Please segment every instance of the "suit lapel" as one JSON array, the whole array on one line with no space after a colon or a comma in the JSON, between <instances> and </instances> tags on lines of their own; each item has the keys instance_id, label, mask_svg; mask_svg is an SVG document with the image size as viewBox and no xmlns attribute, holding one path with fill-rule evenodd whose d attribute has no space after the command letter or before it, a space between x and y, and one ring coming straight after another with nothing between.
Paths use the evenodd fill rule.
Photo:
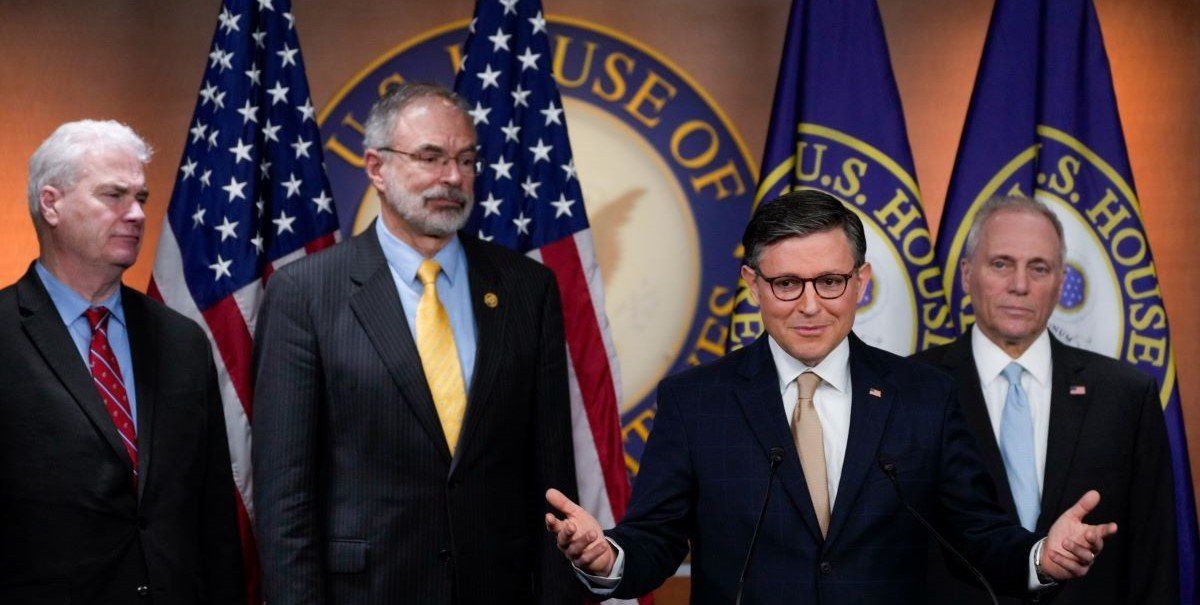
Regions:
<instances>
[{"instance_id":1,"label":"suit lapel","mask_svg":"<svg viewBox=\"0 0 1200 605\"><path fill-rule=\"evenodd\" d=\"M1072 466L1081 428L1086 417L1088 406L1087 385L1081 383L1079 377L1082 364L1072 351L1051 335L1051 352L1052 372L1049 431L1044 474L1040 517L1036 528L1044 532L1057 517L1057 511L1062 509L1062 496ZM1071 395L1070 391L1073 386L1085 386L1083 394Z\"/></svg>"},{"instance_id":2,"label":"suit lapel","mask_svg":"<svg viewBox=\"0 0 1200 605\"><path fill-rule=\"evenodd\" d=\"M18 303L21 309L22 328L48 365L113 452L128 469L132 469L132 462L127 453L115 426L96 391L89 373L57 310L32 266L18 283Z\"/></svg>"},{"instance_id":3,"label":"suit lapel","mask_svg":"<svg viewBox=\"0 0 1200 605\"><path fill-rule=\"evenodd\" d=\"M349 277L359 288L351 297L350 306L418 421L446 463L450 463L451 455L424 374L419 355L412 337L392 275L377 239L374 223L350 243L356 247L355 259Z\"/></svg>"},{"instance_id":4,"label":"suit lapel","mask_svg":"<svg viewBox=\"0 0 1200 605\"><path fill-rule=\"evenodd\" d=\"M958 399L965 419L977 442L985 464L998 490L1002 505L1013 520L1017 521L1016 510L1007 477L1007 473L982 391L978 370L973 358L972 341L972 332L969 331L948 347L942 363L952 371L960 388L958 392Z\"/></svg>"},{"instance_id":5,"label":"suit lapel","mask_svg":"<svg viewBox=\"0 0 1200 605\"><path fill-rule=\"evenodd\" d=\"M468 400L461 431L450 471L452 475L460 462L470 450L473 436L477 430L504 355L503 348L507 338L509 298L498 278L497 271L479 243L472 238L459 236L467 259L471 301L476 328L477 341L473 378L468 390ZM484 302L488 294L494 295L495 306L490 306Z\"/></svg>"},{"instance_id":6,"label":"suit lapel","mask_svg":"<svg viewBox=\"0 0 1200 605\"><path fill-rule=\"evenodd\" d=\"M854 335L850 333L850 363L852 390L851 419L846 450L836 500L833 504L827 543L832 543L845 525L870 468L876 464L877 453L895 398L895 390L886 379L886 373L876 366L872 351Z\"/></svg>"},{"instance_id":7,"label":"suit lapel","mask_svg":"<svg viewBox=\"0 0 1200 605\"><path fill-rule=\"evenodd\" d=\"M128 335L135 378L135 389L137 401L137 437L139 474L138 495L140 501L150 476L150 467L154 460L153 441L155 425L154 420L158 397L157 388L160 382L155 351L162 351L154 344L144 301L131 290L124 287L121 298L126 320L126 330Z\"/></svg>"},{"instance_id":8,"label":"suit lapel","mask_svg":"<svg viewBox=\"0 0 1200 605\"><path fill-rule=\"evenodd\" d=\"M746 419L762 448L766 460L772 448L783 447L785 454L778 472L779 480L817 543L823 540L788 422L784 414L778 376L767 342L765 334L751 345L739 371L746 383L735 389L735 393Z\"/></svg>"}]
</instances>

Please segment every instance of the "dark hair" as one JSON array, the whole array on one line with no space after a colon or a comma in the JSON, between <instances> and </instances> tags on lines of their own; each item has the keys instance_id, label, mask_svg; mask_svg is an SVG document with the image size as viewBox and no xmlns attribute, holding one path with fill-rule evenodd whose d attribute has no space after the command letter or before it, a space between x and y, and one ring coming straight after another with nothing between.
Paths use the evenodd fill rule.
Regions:
<instances>
[{"instance_id":1,"label":"dark hair","mask_svg":"<svg viewBox=\"0 0 1200 605\"><path fill-rule=\"evenodd\" d=\"M756 270L764 248L781 240L793 237L801 237L840 228L844 231L851 248L856 268L865 262L866 244L863 223L853 211L832 195L814 189L799 189L787 193L773 200L761 203L753 215L743 235L744 264Z\"/></svg>"}]
</instances>

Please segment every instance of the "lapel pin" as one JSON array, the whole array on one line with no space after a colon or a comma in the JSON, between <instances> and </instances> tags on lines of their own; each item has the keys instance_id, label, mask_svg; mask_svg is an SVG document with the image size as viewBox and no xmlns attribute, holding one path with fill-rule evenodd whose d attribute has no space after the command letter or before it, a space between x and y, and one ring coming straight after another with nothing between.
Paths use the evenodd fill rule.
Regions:
<instances>
[{"instance_id":1,"label":"lapel pin","mask_svg":"<svg viewBox=\"0 0 1200 605\"><path fill-rule=\"evenodd\" d=\"M490 308L496 308L498 305L498 297L495 293L491 292L487 292L483 297L483 301L486 306Z\"/></svg>"},{"instance_id":2,"label":"lapel pin","mask_svg":"<svg viewBox=\"0 0 1200 605\"><path fill-rule=\"evenodd\" d=\"M1086 387L1083 385L1072 385L1069 390L1069 394L1073 396L1081 396L1086 395Z\"/></svg>"},{"instance_id":3,"label":"lapel pin","mask_svg":"<svg viewBox=\"0 0 1200 605\"><path fill-rule=\"evenodd\" d=\"M882 397L882 393L880 389L876 388L872 388L868 390L868 394L873 397L880 398Z\"/></svg>"}]
</instances>

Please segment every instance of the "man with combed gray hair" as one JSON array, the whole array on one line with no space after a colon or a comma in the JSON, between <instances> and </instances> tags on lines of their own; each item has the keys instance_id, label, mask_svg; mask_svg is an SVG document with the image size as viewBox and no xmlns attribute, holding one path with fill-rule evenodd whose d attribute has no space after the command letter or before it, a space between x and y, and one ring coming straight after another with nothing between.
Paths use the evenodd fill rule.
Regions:
<instances>
[{"instance_id":1,"label":"man with combed gray hair","mask_svg":"<svg viewBox=\"0 0 1200 605\"><path fill-rule=\"evenodd\" d=\"M144 168L152 152L147 144L127 126L113 121L84 120L61 125L35 152L29 162L28 198L40 252L23 277L0 294L0 512L0 603L85 603L231 604L245 601L230 460L214 365L204 333L191 321L121 283L123 273L136 261L144 231L147 191Z\"/></svg>"},{"instance_id":2,"label":"man with combed gray hair","mask_svg":"<svg viewBox=\"0 0 1200 605\"><path fill-rule=\"evenodd\" d=\"M956 341L916 355L953 373L958 383L961 406L1010 519L1033 531L1044 531L1057 516L1088 490L1098 490L1104 495L1094 515L1117 522L1122 531L1106 541L1104 555L1087 576L1062 587L1054 602L1071 604L1178 603L1178 592L1172 478L1157 384L1132 366L1059 342L1047 325L1062 292L1066 269L1066 249L1063 228L1054 211L1036 199L1012 196L991 198L978 209L968 233L960 268L963 289L971 296L975 325ZM986 595L955 568L950 557L932 556L930 563L930 603L965 605L990 603Z\"/></svg>"},{"instance_id":3,"label":"man with combed gray hair","mask_svg":"<svg viewBox=\"0 0 1200 605\"><path fill-rule=\"evenodd\" d=\"M459 231L470 214L477 158L475 128L462 100L444 87L407 83L389 92L373 106L365 128L364 171L381 200L379 218L358 237L283 268L272 277L257 327L254 461L255 499L266 600L274 605L306 603L419 603L423 605L518 604L575 605L583 601L582 588L540 527L544 490L559 483L576 493L564 331L557 284L549 269L523 255Z\"/></svg>"}]
</instances>

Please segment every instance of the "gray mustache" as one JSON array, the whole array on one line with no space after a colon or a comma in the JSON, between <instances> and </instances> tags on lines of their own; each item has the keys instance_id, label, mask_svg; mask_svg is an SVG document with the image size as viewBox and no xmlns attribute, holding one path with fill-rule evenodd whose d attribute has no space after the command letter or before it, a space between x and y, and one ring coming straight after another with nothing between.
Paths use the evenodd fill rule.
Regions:
<instances>
[{"instance_id":1,"label":"gray mustache","mask_svg":"<svg viewBox=\"0 0 1200 605\"><path fill-rule=\"evenodd\" d=\"M428 190L422 193L422 201L428 201L432 199L449 199L464 204L470 203L470 198L461 189L455 188L440 187Z\"/></svg>"}]
</instances>

